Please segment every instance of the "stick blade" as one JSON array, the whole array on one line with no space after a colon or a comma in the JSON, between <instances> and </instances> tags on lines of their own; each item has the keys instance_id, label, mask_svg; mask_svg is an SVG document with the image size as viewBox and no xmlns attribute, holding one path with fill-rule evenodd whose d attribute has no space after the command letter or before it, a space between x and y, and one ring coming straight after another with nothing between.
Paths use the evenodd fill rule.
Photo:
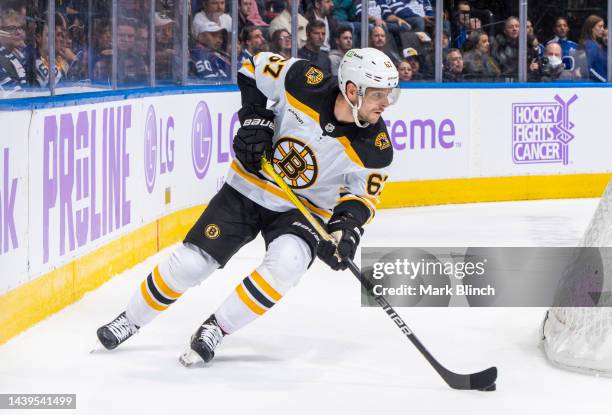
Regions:
<instances>
[{"instance_id":1,"label":"stick blade","mask_svg":"<svg viewBox=\"0 0 612 415\"><path fill-rule=\"evenodd\" d=\"M495 382L497 378L497 367L491 367L483 371L476 373L470 375L470 389L474 389L484 391L491 391L495 390Z\"/></svg>"},{"instance_id":2,"label":"stick blade","mask_svg":"<svg viewBox=\"0 0 612 415\"><path fill-rule=\"evenodd\" d=\"M480 372L469 374L458 374L444 369L439 372L442 377L451 388L459 390L471 390L490 391L495 390L496 387L495 382L497 378L497 367L491 367Z\"/></svg>"}]
</instances>

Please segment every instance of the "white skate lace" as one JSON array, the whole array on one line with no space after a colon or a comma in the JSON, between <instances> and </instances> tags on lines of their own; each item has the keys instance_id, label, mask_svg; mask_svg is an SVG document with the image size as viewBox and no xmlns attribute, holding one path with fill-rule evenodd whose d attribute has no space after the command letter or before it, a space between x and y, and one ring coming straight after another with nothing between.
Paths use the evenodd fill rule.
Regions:
<instances>
[{"instance_id":1,"label":"white skate lace","mask_svg":"<svg viewBox=\"0 0 612 415\"><path fill-rule=\"evenodd\" d=\"M213 324L206 324L202 326L202 330L198 338L199 341L203 341L208 347L212 352L215 348L220 342L223 336L221 329L217 326Z\"/></svg>"},{"instance_id":2,"label":"white skate lace","mask_svg":"<svg viewBox=\"0 0 612 415\"><path fill-rule=\"evenodd\" d=\"M136 332L137 328L124 316L126 315L122 315L115 320L107 325L108 328L112 333L119 341L123 341L128 337Z\"/></svg>"}]
</instances>

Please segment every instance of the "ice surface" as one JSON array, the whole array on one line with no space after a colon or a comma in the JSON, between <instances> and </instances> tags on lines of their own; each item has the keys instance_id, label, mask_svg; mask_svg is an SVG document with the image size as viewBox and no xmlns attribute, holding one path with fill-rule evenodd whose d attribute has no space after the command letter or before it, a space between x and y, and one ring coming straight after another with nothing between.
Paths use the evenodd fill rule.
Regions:
<instances>
[{"instance_id":1,"label":"ice surface","mask_svg":"<svg viewBox=\"0 0 612 415\"><path fill-rule=\"evenodd\" d=\"M238 253L228 266L188 293L140 333L113 352L88 353L95 343L95 328L117 316L152 266L168 253L168 249L118 276L83 299L0 346L0 393L77 393L77 410L54 411L53 414L269 414L466 414L607 413L612 406L612 379L591 377L563 371L548 364L538 346L539 328L544 308L450 309L403 308L398 311L427 347L450 370L470 373L496 364L500 371L497 392L451 391L381 310L360 308L359 286L350 272L335 273L317 261L305 277L274 309L241 331L224 340L211 367L187 370L177 362L193 331L258 263L263 253L263 243L260 238ZM584 199L439 206L379 211L364 235L364 246L569 246L577 243L595 209L598 199Z\"/></svg>"}]
</instances>

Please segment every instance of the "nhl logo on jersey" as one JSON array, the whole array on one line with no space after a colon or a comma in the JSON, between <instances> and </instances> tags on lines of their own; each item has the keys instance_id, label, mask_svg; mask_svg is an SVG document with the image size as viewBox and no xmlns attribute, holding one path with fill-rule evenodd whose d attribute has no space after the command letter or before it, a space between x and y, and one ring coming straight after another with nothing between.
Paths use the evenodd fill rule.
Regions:
<instances>
[{"instance_id":1,"label":"nhl logo on jersey","mask_svg":"<svg viewBox=\"0 0 612 415\"><path fill-rule=\"evenodd\" d=\"M311 67L307 72L305 76L306 76L306 83L310 85L317 85L323 80L324 76L322 71L315 67Z\"/></svg>"},{"instance_id":2,"label":"nhl logo on jersey","mask_svg":"<svg viewBox=\"0 0 612 415\"><path fill-rule=\"evenodd\" d=\"M219 226L215 224L208 224L205 228L204 233L207 238L213 240L218 238L221 234L221 232Z\"/></svg>"},{"instance_id":3,"label":"nhl logo on jersey","mask_svg":"<svg viewBox=\"0 0 612 415\"><path fill-rule=\"evenodd\" d=\"M324 128L327 133L332 133L334 131L335 127L332 123L327 123Z\"/></svg>"},{"instance_id":4,"label":"nhl logo on jersey","mask_svg":"<svg viewBox=\"0 0 612 415\"><path fill-rule=\"evenodd\" d=\"M283 137L276 143L273 157L275 170L283 179L288 185L294 189L302 189L307 188L313 184L316 180L318 172L317 162L313 151L305 144L299 140L291 137Z\"/></svg>"},{"instance_id":5,"label":"nhl logo on jersey","mask_svg":"<svg viewBox=\"0 0 612 415\"><path fill-rule=\"evenodd\" d=\"M383 150L390 147L391 145L390 141L386 133L385 132L381 132L376 136L374 144L378 149L382 151Z\"/></svg>"}]
</instances>

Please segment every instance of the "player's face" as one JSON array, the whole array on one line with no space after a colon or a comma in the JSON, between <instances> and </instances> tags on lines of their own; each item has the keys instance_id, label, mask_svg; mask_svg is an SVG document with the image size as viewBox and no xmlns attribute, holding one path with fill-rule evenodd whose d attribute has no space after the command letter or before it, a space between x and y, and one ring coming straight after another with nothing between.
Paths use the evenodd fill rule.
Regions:
<instances>
[{"instance_id":1,"label":"player's face","mask_svg":"<svg viewBox=\"0 0 612 415\"><path fill-rule=\"evenodd\" d=\"M359 118L371 124L376 123L386 108L394 102L397 98L391 96L397 93L398 89L386 88L368 88L364 95L361 107L358 112Z\"/></svg>"}]
</instances>

